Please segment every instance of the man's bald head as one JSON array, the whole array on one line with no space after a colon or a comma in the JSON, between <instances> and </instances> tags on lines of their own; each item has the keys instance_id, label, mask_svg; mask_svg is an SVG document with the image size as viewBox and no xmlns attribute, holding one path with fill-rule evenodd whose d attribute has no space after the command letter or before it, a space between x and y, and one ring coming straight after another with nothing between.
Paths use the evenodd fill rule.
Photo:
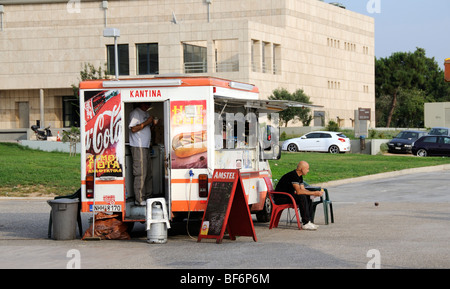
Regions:
<instances>
[{"instance_id":1,"label":"man's bald head","mask_svg":"<svg viewBox=\"0 0 450 289\"><path fill-rule=\"evenodd\" d=\"M301 169L304 168L309 167L309 164L305 161L300 161L297 166L297 169Z\"/></svg>"},{"instance_id":2,"label":"man's bald head","mask_svg":"<svg viewBox=\"0 0 450 289\"><path fill-rule=\"evenodd\" d=\"M309 171L309 164L305 161L300 161L297 165L297 170L296 168L297 173L301 173L298 175L306 175Z\"/></svg>"}]
</instances>

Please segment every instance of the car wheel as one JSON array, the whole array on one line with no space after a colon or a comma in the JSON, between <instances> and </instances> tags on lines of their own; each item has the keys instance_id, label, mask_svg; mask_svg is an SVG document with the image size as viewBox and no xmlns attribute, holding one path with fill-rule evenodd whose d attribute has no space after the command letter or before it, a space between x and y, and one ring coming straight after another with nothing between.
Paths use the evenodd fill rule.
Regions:
<instances>
[{"instance_id":1,"label":"car wheel","mask_svg":"<svg viewBox=\"0 0 450 289\"><path fill-rule=\"evenodd\" d=\"M287 151L292 152L298 152L298 148L296 144L292 143L287 146Z\"/></svg>"},{"instance_id":2,"label":"car wheel","mask_svg":"<svg viewBox=\"0 0 450 289\"><path fill-rule=\"evenodd\" d=\"M329 153L336 154L340 153L339 147L335 145L333 145L329 147Z\"/></svg>"},{"instance_id":3,"label":"car wheel","mask_svg":"<svg viewBox=\"0 0 450 289\"><path fill-rule=\"evenodd\" d=\"M417 156L422 157L426 157L427 155L427 151L424 149L419 149L417 152Z\"/></svg>"}]
</instances>

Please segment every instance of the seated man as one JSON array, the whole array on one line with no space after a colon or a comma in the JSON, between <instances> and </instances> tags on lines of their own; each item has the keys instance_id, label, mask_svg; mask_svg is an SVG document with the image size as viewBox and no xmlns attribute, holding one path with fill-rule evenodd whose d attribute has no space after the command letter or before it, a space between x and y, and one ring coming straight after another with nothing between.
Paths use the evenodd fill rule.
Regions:
<instances>
[{"instance_id":1,"label":"seated man","mask_svg":"<svg viewBox=\"0 0 450 289\"><path fill-rule=\"evenodd\" d=\"M311 222L311 212L310 212L312 200L311 200L310 196L317 196L319 197L323 195L323 191L310 191L306 190L303 182L303 178L309 171L309 164L304 161L300 161L298 164L296 169L283 175L279 181L276 186L275 191L280 192L285 192L291 194L296 202L297 205L300 210L300 214L302 219L303 229L308 230L315 230L319 227ZM276 204L283 204L290 203L290 199L286 196L280 195L276 195L274 200Z\"/></svg>"}]
</instances>

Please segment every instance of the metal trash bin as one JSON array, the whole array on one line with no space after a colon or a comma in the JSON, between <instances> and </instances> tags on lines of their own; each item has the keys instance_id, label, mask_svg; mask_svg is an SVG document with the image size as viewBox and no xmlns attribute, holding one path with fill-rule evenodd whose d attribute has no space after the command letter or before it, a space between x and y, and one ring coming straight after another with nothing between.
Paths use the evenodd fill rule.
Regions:
<instances>
[{"instance_id":1,"label":"metal trash bin","mask_svg":"<svg viewBox=\"0 0 450 289\"><path fill-rule=\"evenodd\" d=\"M74 199L63 198L59 199L49 200L46 202L52 207L51 213L52 217L53 237L56 240L72 240L76 238L77 220L77 215L79 199Z\"/></svg>"},{"instance_id":2,"label":"metal trash bin","mask_svg":"<svg viewBox=\"0 0 450 289\"><path fill-rule=\"evenodd\" d=\"M364 149L365 151L366 146L365 135L361 135L360 138L360 147L361 153Z\"/></svg>"}]
</instances>

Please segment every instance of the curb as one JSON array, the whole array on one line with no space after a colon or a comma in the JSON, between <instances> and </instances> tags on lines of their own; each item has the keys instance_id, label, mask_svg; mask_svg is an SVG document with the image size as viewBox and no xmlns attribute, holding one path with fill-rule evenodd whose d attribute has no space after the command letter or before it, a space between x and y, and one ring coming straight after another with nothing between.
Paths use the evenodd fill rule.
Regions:
<instances>
[{"instance_id":1,"label":"curb","mask_svg":"<svg viewBox=\"0 0 450 289\"><path fill-rule=\"evenodd\" d=\"M1 198L0 196L0 200L42 200L44 201L49 200L53 200L54 198L54 196L44 197L14 197L2 196Z\"/></svg>"}]
</instances>

